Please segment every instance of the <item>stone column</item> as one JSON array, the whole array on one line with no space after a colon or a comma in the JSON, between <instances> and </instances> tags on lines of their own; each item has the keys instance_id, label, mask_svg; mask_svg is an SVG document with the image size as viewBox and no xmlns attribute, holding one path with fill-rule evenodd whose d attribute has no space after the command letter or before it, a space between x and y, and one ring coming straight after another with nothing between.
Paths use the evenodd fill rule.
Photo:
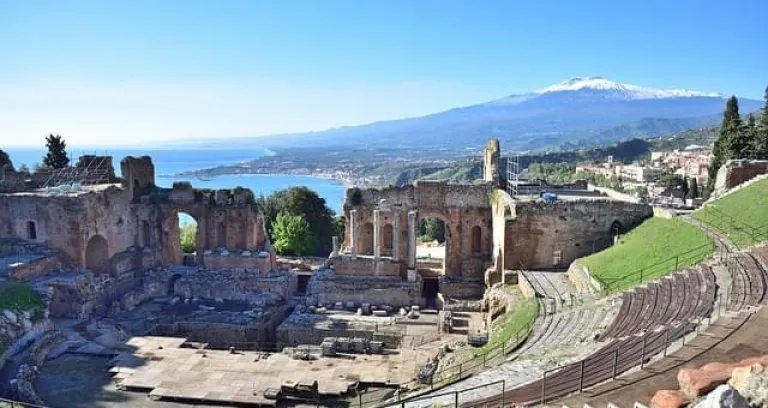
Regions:
<instances>
[{"instance_id":1,"label":"stone column","mask_svg":"<svg viewBox=\"0 0 768 408\"><path fill-rule=\"evenodd\" d=\"M393 228L392 257L393 261L399 261L400 255L400 238L401 234L400 227L400 211L393 211Z\"/></svg>"},{"instance_id":2,"label":"stone column","mask_svg":"<svg viewBox=\"0 0 768 408\"><path fill-rule=\"evenodd\" d=\"M380 259L381 252L380 231L380 225L381 219L380 214L380 210L373 210L373 252L374 260Z\"/></svg>"},{"instance_id":3,"label":"stone column","mask_svg":"<svg viewBox=\"0 0 768 408\"><path fill-rule=\"evenodd\" d=\"M338 256L339 252L339 243L338 236L333 235L335 236L332 236L332 252L330 256L330 257L334 257Z\"/></svg>"},{"instance_id":4,"label":"stone column","mask_svg":"<svg viewBox=\"0 0 768 408\"><path fill-rule=\"evenodd\" d=\"M409 211L408 214L408 269L415 269L416 265L416 219L417 211Z\"/></svg>"},{"instance_id":5,"label":"stone column","mask_svg":"<svg viewBox=\"0 0 768 408\"><path fill-rule=\"evenodd\" d=\"M350 210L349 232L350 236L350 243L349 247L350 249L351 255L354 259L357 255L357 247L359 232L359 227L358 210Z\"/></svg>"}]
</instances>

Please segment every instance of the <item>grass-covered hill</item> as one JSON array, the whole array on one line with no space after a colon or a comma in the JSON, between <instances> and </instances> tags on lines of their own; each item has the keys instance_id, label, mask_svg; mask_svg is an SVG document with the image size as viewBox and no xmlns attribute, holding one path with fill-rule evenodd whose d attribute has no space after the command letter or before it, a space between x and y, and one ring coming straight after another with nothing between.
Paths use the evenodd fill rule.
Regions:
<instances>
[{"instance_id":1,"label":"grass-covered hill","mask_svg":"<svg viewBox=\"0 0 768 408\"><path fill-rule=\"evenodd\" d=\"M656 217L647 220L621 237L616 245L586 257L579 259L578 263L588 268L591 274L608 286L610 293L629 288L640 283L641 273L643 282L668 274L676 268L680 268L698 263L712 253L711 239L698 228L679 219L671 219Z\"/></svg>"},{"instance_id":2,"label":"grass-covered hill","mask_svg":"<svg viewBox=\"0 0 768 408\"><path fill-rule=\"evenodd\" d=\"M694 213L693 217L720 231L729 237L733 243L741 247L768 240L768 179L764 179L749 184L708 204Z\"/></svg>"}]
</instances>

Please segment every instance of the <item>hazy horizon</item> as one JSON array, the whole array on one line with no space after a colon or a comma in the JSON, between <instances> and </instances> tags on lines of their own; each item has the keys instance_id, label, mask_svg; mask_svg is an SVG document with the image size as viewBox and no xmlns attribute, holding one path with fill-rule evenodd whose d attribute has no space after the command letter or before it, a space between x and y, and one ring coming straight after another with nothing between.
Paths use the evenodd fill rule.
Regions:
<instances>
[{"instance_id":1,"label":"hazy horizon","mask_svg":"<svg viewBox=\"0 0 768 408\"><path fill-rule=\"evenodd\" d=\"M0 140L3 146L38 146L47 133L61 134L72 147L130 147L142 144L156 148L172 143L210 141L307 132L424 115L538 89L578 76L602 76L618 82L658 88L680 88L760 99L768 79L760 68L768 66L761 18L768 6L760 0L744 0L739 7L726 7L713 1L627 4L598 0L586 5L442 1L366 3L342 0L322 5L307 1L265 2L231 1L220 5L191 1L113 3L0 0L0 36L4 41L4 62L0 67Z\"/></svg>"}]
</instances>

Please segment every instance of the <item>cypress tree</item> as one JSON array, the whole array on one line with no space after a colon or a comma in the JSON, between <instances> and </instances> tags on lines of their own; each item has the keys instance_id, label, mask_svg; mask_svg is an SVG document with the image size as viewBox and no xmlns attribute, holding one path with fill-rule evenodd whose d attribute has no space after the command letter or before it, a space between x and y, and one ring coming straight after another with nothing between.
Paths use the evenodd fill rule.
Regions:
<instances>
[{"instance_id":1,"label":"cypress tree","mask_svg":"<svg viewBox=\"0 0 768 408\"><path fill-rule=\"evenodd\" d=\"M717 172L720 166L730 159L734 158L734 148L740 148L741 142L735 135L740 131L741 125L741 120L739 114L738 101L735 96L731 96L727 101L718 138L715 142L713 148L713 159L709 167L707 189L710 193L713 189ZM736 144L734 144L734 138L736 138Z\"/></svg>"},{"instance_id":2,"label":"cypress tree","mask_svg":"<svg viewBox=\"0 0 768 408\"><path fill-rule=\"evenodd\" d=\"M755 135L754 138L754 157L757 159L761 159L765 160L768 159L768 87L766 87L764 98L765 98L765 104L762 110L761 117L759 122L754 130Z\"/></svg>"},{"instance_id":3,"label":"cypress tree","mask_svg":"<svg viewBox=\"0 0 768 408\"><path fill-rule=\"evenodd\" d=\"M50 134L50 135L46 137L46 144L48 151L43 160L43 166L54 169L60 169L68 166L70 161L66 152L66 144L63 138L59 135Z\"/></svg>"},{"instance_id":4,"label":"cypress tree","mask_svg":"<svg viewBox=\"0 0 768 408\"><path fill-rule=\"evenodd\" d=\"M721 137L724 137L726 141L725 146L726 150L722 158L724 162L730 159L738 159L747 157L749 149L750 141L745 127L741 120L739 113L738 99L733 95L727 103L722 125L720 131Z\"/></svg>"}]
</instances>

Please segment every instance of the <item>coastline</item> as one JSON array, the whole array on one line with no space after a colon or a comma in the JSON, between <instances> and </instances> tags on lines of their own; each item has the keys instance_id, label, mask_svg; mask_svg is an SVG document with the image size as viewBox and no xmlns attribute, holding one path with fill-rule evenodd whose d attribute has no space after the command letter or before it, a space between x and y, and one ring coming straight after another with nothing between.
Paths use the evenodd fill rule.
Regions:
<instances>
[{"instance_id":1,"label":"coastline","mask_svg":"<svg viewBox=\"0 0 768 408\"><path fill-rule=\"evenodd\" d=\"M332 180L340 182L345 188L352 188L357 186L353 182L346 178L336 176L329 174L320 173L314 174L283 172L250 172L248 173L230 173L218 174L210 177L211 180L221 176L248 176L255 175L280 176L309 177L319 179ZM157 178L176 179L197 179L200 177L192 172L186 172L169 175L158 175Z\"/></svg>"}]
</instances>

